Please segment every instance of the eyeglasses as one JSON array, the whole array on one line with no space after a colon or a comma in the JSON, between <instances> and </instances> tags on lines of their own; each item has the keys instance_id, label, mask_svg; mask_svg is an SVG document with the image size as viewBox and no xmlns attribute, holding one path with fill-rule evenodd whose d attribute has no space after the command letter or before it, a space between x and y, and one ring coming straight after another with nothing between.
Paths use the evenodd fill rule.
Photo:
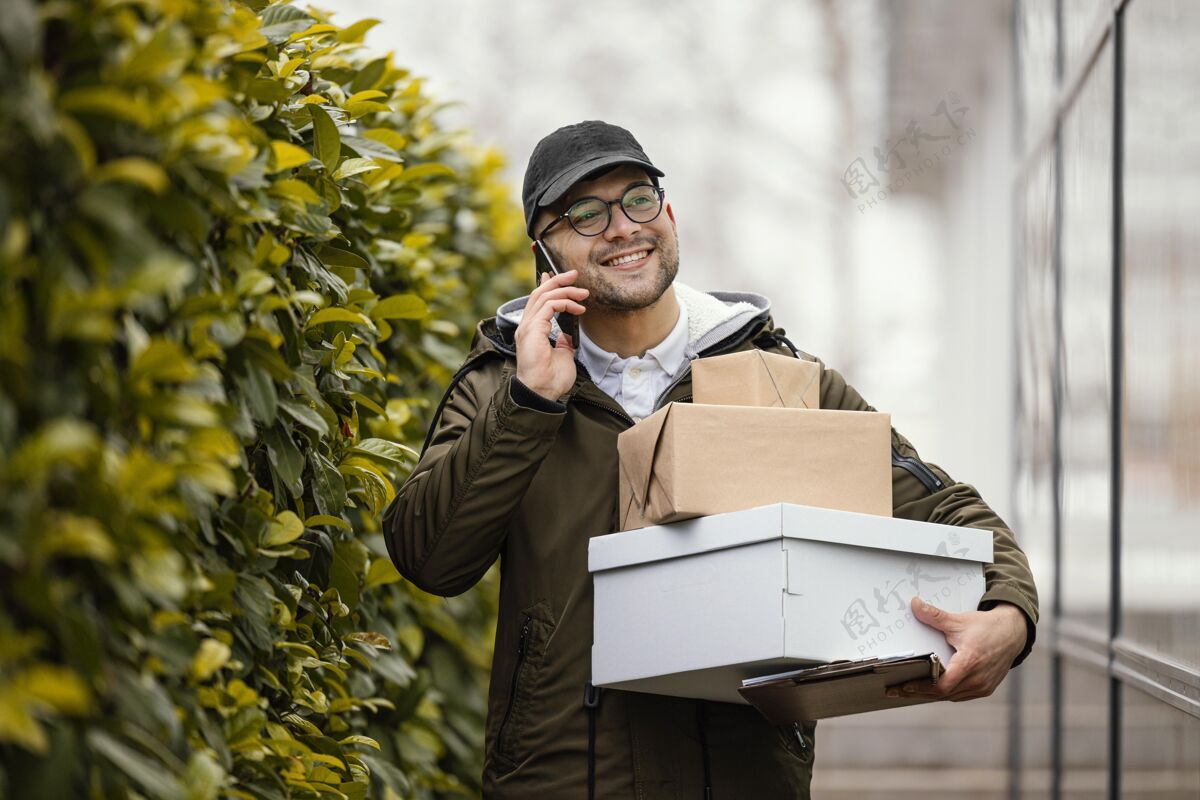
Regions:
<instances>
[{"instance_id":1,"label":"eyeglasses","mask_svg":"<svg viewBox=\"0 0 1200 800\"><path fill-rule=\"evenodd\" d=\"M607 201L597 197L587 197L579 199L568 208L566 212L555 219L544 228L537 238L541 239L553 227L565 219L578 234L589 237L600 235L606 231L612 219L611 205L619 203L624 215L633 222L642 224L651 222L661 214L665 189L648 184L639 184L631 187L617 200Z\"/></svg>"}]
</instances>

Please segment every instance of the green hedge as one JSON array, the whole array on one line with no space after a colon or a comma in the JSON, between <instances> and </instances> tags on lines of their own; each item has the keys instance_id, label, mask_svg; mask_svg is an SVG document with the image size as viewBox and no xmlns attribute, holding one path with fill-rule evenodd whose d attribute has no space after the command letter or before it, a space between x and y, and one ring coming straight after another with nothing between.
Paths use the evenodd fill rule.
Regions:
<instances>
[{"instance_id":1,"label":"green hedge","mask_svg":"<svg viewBox=\"0 0 1200 800\"><path fill-rule=\"evenodd\" d=\"M84 798L436 797L477 794L486 682L494 619L494 582L453 602L424 595L400 579L385 554L378 518L409 468L434 400L461 359L474 322L521 285L526 275L521 217L498 178L501 160L441 126L419 78L360 47L371 20L339 28L317 11L237 0L5 0L0 29L0 796Z\"/></svg>"}]
</instances>

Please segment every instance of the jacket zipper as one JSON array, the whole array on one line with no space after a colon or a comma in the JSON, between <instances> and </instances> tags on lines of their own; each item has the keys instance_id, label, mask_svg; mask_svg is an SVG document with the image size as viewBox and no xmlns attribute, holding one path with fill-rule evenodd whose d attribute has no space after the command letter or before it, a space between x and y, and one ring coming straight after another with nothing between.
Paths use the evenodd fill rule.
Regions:
<instances>
[{"instance_id":1,"label":"jacket zipper","mask_svg":"<svg viewBox=\"0 0 1200 800\"><path fill-rule=\"evenodd\" d=\"M523 623L518 645L517 660L511 680L510 693L503 718L497 736L497 749L502 753L506 753L505 742L505 735L515 702L519 676L522 670L527 650L527 645L532 623L531 617L526 614L523 618Z\"/></svg>"},{"instance_id":2,"label":"jacket zipper","mask_svg":"<svg viewBox=\"0 0 1200 800\"><path fill-rule=\"evenodd\" d=\"M610 412L631 426L635 424L634 420L622 409L614 403L610 405L587 397L581 397L578 392L570 396L571 403L583 403ZM578 359L575 360L576 369L594 385L596 383L586 368Z\"/></svg>"},{"instance_id":3,"label":"jacket zipper","mask_svg":"<svg viewBox=\"0 0 1200 800\"><path fill-rule=\"evenodd\" d=\"M916 477L926 488L931 494L945 488L945 484L920 460L910 457L902 456L893 446L892 451L892 464L906 470Z\"/></svg>"},{"instance_id":4,"label":"jacket zipper","mask_svg":"<svg viewBox=\"0 0 1200 800\"><path fill-rule=\"evenodd\" d=\"M635 424L634 420L626 413L614 405L609 405L593 399L576 395L571 400L572 403L580 403L592 406L609 412L616 416L626 423L631 427Z\"/></svg>"},{"instance_id":5,"label":"jacket zipper","mask_svg":"<svg viewBox=\"0 0 1200 800\"><path fill-rule=\"evenodd\" d=\"M808 746L803 736L802 727L799 722L793 724L793 731L797 739L802 756L807 752Z\"/></svg>"}]
</instances>

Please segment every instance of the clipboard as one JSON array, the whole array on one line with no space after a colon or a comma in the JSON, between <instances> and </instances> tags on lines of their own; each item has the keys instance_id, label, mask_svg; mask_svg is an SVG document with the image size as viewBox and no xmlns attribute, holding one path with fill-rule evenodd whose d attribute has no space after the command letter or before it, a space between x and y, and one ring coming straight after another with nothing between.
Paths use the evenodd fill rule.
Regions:
<instances>
[{"instance_id":1,"label":"clipboard","mask_svg":"<svg viewBox=\"0 0 1200 800\"><path fill-rule=\"evenodd\" d=\"M772 724L783 725L805 720L814 720L930 702L937 698L917 696L886 697L886 689L909 681L930 680L936 682L944 670L939 657L931 652L917 655L906 654L889 657L837 662L744 680L738 691L747 701L758 709Z\"/></svg>"}]
</instances>

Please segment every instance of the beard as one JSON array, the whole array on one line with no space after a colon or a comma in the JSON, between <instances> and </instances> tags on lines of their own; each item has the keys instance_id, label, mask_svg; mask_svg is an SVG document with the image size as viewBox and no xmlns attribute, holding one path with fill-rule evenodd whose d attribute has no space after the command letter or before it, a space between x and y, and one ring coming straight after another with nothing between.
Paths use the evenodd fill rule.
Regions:
<instances>
[{"instance_id":1,"label":"beard","mask_svg":"<svg viewBox=\"0 0 1200 800\"><path fill-rule=\"evenodd\" d=\"M642 274L630 285L615 279L612 269L601 265L598 260L590 259L580 270L580 277L575 284L589 290L589 294L584 304L606 312L625 313L639 311L656 303L673 283L678 272L679 262L678 240L673 230L667 237L649 236L621 244L618 249L627 250L638 245L654 249L651 258L657 257L657 267L652 275Z\"/></svg>"}]
</instances>

